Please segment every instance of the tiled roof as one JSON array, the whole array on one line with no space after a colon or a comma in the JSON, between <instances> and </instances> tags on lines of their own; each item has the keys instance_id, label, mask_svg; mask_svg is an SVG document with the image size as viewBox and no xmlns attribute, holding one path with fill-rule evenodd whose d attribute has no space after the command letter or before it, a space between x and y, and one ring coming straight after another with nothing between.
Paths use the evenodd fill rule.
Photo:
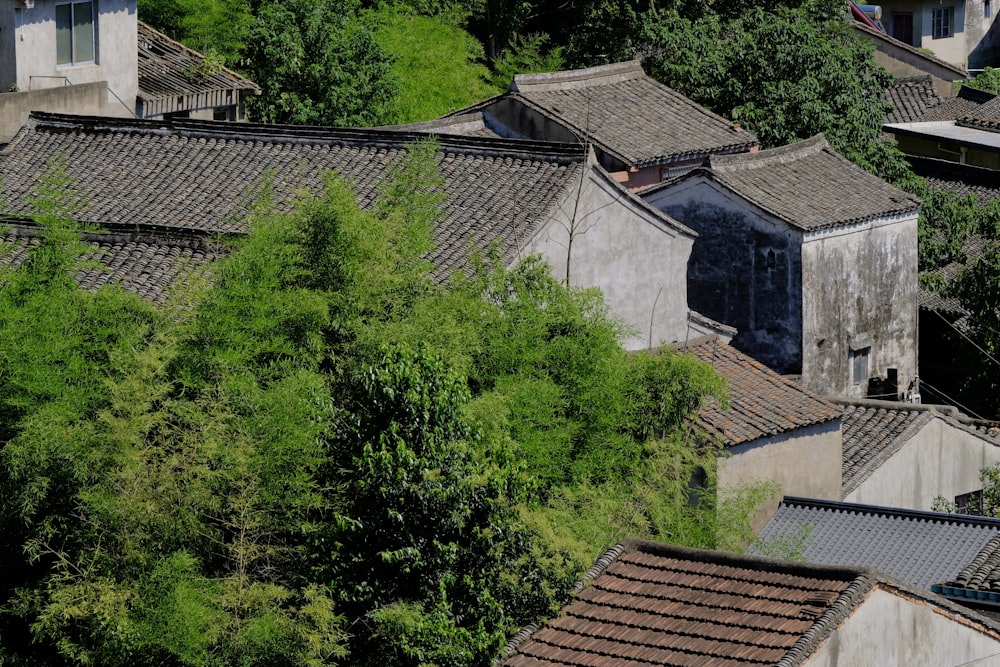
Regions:
<instances>
[{"instance_id":1,"label":"tiled roof","mask_svg":"<svg viewBox=\"0 0 1000 667\"><path fill-rule=\"evenodd\" d=\"M728 410L722 410L717 401L711 399L698 411L697 418L704 426L721 435L725 446L733 446L839 418L841 412L837 406L799 384L783 377L712 336L681 349L712 365L714 369L728 381L730 401Z\"/></svg>"},{"instance_id":2,"label":"tiled roof","mask_svg":"<svg viewBox=\"0 0 1000 667\"><path fill-rule=\"evenodd\" d=\"M1000 97L994 96L992 99L978 106L956 121L956 125L995 132L1000 131Z\"/></svg>"},{"instance_id":3,"label":"tiled roof","mask_svg":"<svg viewBox=\"0 0 1000 667\"><path fill-rule=\"evenodd\" d=\"M686 157L697 157L716 152L748 150L758 142L753 135L732 122L707 110L679 93L647 76L637 60L598 67L542 74L516 75L511 88L511 94L559 121L580 136L588 136L599 148L628 165L647 166Z\"/></svg>"},{"instance_id":4,"label":"tiled roof","mask_svg":"<svg viewBox=\"0 0 1000 667\"><path fill-rule=\"evenodd\" d=\"M506 667L647 667L664 665L730 667L753 665L799 666L825 640L878 582L878 574L861 568L835 568L769 560L733 554L676 547L639 540L628 540L609 551L587 575L591 582L573 597L559 616L534 631L522 633L506 647L497 664Z\"/></svg>"},{"instance_id":5,"label":"tiled roof","mask_svg":"<svg viewBox=\"0 0 1000 667\"><path fill-rule=\"evenodd\" d=\"M937 105L930 108L921 115L908 119L890 120L886 122L920 122L953 121L973 113L976 109L997 96L968 86L962 86L955 97L943 100Z\"/></svg>"},{"instance_id":6,"label":"tiled roof","mask_svg":"<svg viewBox=\"0 0 1000 667\"><path fill-rule=\"evenodd\" d=\"M361 206L370 206L387 175L405 152L407 144L427 135L373 130L341 130L185 120L144 121L35 114L0 157L0 169L9 201L0 218L28 219L33 189L53 156L64 155L68 174L87 203L71 213L79 221L117 229L183 229L204 232L239 232L255 190L268 179L276 207L290 209L303 189L316 193L322 190L324 174L333 172L354 183ZM443 206L443 219L434 230L438 246L426 257L435 264L438 280L467 265L471 248L486 252L495 242L505 259L512 260L534 231L546 221L560 198L578 183L586 162L581 146L441 136L437 157L447 199Z\"/></svg>"},{"instance_id":7,"label":"tiled roof","mask_svg":"<svg viewBox=\"0 0 1000 667\"><path fill-rule=\"evenodd\" d=\"M786 497L759 535L757 544L749 549L751 553L760 553L767 545L802 539L802 556L806 562L834 566L858 566L871 567L922 589L953 579L972 562L984 547L1000 536L1000 519L994 519L925 511L916 511L839 502Z\"/></svg>"},{"instance_id":8,"label":"tiled roof","mask_svg":"<svg viewBox=\"0 0 1000 667\"><path fill-rule=\"evenodd\" d=\"M199 239L181 239L149 238L139 241L99 240L91 234L88 245L93 249L81 259L98 262L101 266L84 268L75 275L76 282L84 289L95 290L106 284L116 284L156 304L163 304L168 298L171 288L186 284L191 277L206 273L209 265L223 252L218 246ZM0 234L0 264L17 266L26 258L31 249L39 245L38 236L24 236L26 229L20 229L18 234L12 231Z\"/></svg>"},{"instance_id":9,"label":"tiled roof","mask_svg":"<svg viewBox=\"0 0 1000 667\"><path fill-rule=\"evenodd\" d=\"M972 419L950 406L930 405L919 405L863 399L831 399L842 406L842 445L843 449L842 470L843 491L845 496L856 489L927 424L934 419L942 420L954 428L967 432L996 446L1000 446L1000 433L995 422Z\"/></svg>"},{"instance_id":10,"label":"tiled roof","mask_svg":"<svg viewBox=\"0 0 1000 667\"><path fill-rule=\"evenodd\" d=\"M644 196L687 179L702 176L715 180L748 201L799 229L810 231L867 221L881 217L918 211L920 202L911 195L866 172L833 150L821 134L812 138L779 148L733 155L713 155L706 160L707 167L696 169L676 179L643 191Z\"/></svg>"},{"instance_id":11,"label":"tiled roof","mask_svg":"<svg viewBox=\"0 0 1000 667\"><path fill-rule=\"evenodd\" d=\"M497 138L501 136L489 127L483 113L478 112L449 116L428 121L407 124L381 127L381 129L390 130L412 132L493 138Z\"/></svg>"},{"instance_id":12,"label":"tiled roof","mask_svg":"<svg viewBox=\"0 0 1000 667\"><path fill-rule=\"evenodd\" d=\"M138 25L138 98L148 101L166 97L225 90L243 90L259 92L260 88L250 80L224 67L201 73L205 60L203 55L186 47L140 21Z\"/></svg>"},{"instance_id":13,"label":"tiled roof","mask_svg":"<svg viewBox=\"0 0 1000 667\"><path fill-rule=\"evenodd\" d=\"M1000 179L996 170L932 158L916 156L907 156L908 161L916 174L924 178L930 185L961 196L972 195L976 197L980 205L985 206L993 199L1000 198Z\"/></svg>"},{"instance_id":14,"label":"tiled roof","mask_svg":"<svg viewBox=\"0 0 1000 667\"><path fill-rule=\"evenodd\" d=\"M937 93L930 75L897 79L886 91L888 99L894 108L887 116L886 121L892 123L911 122L943 102Z\"/></svg>"},{"instance_id":15,"label":"tiled roof","mask_svg":"<svg viewBox=\"0 0 1000 667\"><path fill-rule=\"evenodd\" d=\"M954 578L947 581L947 585L974 590L986 590L1000 592L1000 535L994 535L975 556Z\"/></svg>"},{"instance_id":16,"label":"tiled roof","mask_svg":"<svg viewBox=\"0 0 1000 667\"><path fill-rule=\"evenodd\" d=\"M853 491L929 422L937 415L932 412L905 404L878 402L883 407L874 407L875 402L865 402L861 404L845 404L842 409L842 482L845 495Z\"/></svg>"}]
</instances>

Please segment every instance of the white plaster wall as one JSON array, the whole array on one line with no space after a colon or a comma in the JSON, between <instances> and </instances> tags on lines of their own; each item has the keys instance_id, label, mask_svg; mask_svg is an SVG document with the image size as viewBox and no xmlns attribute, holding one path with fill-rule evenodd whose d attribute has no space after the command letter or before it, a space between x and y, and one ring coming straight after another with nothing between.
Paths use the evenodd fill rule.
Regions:
<instances>
[{"instance_id":1,"label":"white plaster wall","mask_svg":"<svg viewBox=\"0 0 1000 667\"><path fill-rule=\"evenodd\" d=\"M928 602L886 589L879 584L866 599L803 664L808 667L948 667L960 665L983 667L1000 665L1000 640L995 631Z\"/></svg>"},{"instance_id":2,"label":"white plaster wall","mask_svg":"<svg viewBox=\"0 0 1000 667\"><path fill-rule=\"evenodd\" d=\"M868 364L868 377L885 377L887 368L897 368L899 391L904 392L917 372L917 214L879 220L807 234L802 247L802 383L815 392L836 396L864 397L868 383L854 385L851 380L850 349L871 348Z\"/></svg>"},{"instance_id":3,"label":"white plaster wall","mask_svg":"<svg viewBox=\"0 0 1000 667\"><path fill-rule=\"evenodd\" d=\"M950 425L942 419L933 419L855 490L843 499L850 502L929 511L935 498L940 495L952 501L955 496L980 489L979 469L1000 463L1000 448L968 432Z\"/></svg>"},{"instance_id":4,"label":"white plaster wall","mask_svg":"<svg viewBox=\"0 0 1000 667\"><path fill-rule=\"evenodd\" d=\"M951 3L937 2L926 2L922 9L920 19L920 42L918 46L928 49L937 57L947 62L965 68L972 45L967 44L966 17L966 2L956 1ZM932 25L933 9L949 5L954 6L954 30L953 37L933 39L932 34ZM917 25L917 17L914 16L914 31L916 40Z\"/></svg>"},{"instance_id":5,"label":"white plaster wall","mask_svg":"<svg viewBox=\"0 0 1000 667\"><path fill-rule=\"evenodd\" d=\"M117 116L132 116L138 87L137 60L137 29L136 0L96 0L97 22L95 33L96 45L96 62L91 64L62 66L56 64L55 0L36 0L33 9L22 9L15 28L16 62L16 84L21 91L62 86L66 84L62 78L39 78L44 77L65 77L72 85L108 81L108 113Z\"/></svg>"},{"instance_id":6,"label":"white plaster wall","mask_svg":"<svg viewBox=\"0 0 1000 667\"><path fill-rule=\"evenodd\" d=\"M659 215L612 182L595 167L587 171L578 202L575 187L553 212L553 218L526 246L526 252L540 254L548 261L557 277L565 278L569 243L569 221L577 210L570 265L570 284L575 287L600 287L612 312L633 330L622 345L631 350L684 340L687 334L688 311L686 281L687 262L692 248L693 236L669 225Z\"/></svg>"},{"instance_id":7,"label":"white plaster wall","mask_svg":"<svg viewBox=\"0 0 1000 667\"><path fill-rule=\"evenodd\" d=\"M718 460L718 484L721 495L742 485L769 480L779 485L780 491L775 497L760 507L752 520L752 526L757 533L764 526L776 509L782 496L787 495L839 501L842 494L842 440L840 419L835 419L828 422L798 429L792 432L759 439L727 449L726 454Z\"/></svg>"}]
</instances>

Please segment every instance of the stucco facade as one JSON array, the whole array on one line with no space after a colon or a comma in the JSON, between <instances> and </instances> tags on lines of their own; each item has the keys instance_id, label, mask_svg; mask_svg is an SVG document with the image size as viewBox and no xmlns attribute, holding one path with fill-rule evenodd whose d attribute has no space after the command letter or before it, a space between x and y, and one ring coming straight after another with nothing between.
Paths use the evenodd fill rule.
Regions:
<instances>
[{"instance_id":1,"label":"stucco facade","mask_svg":"<svg viewBox=\"0 0 1000 667\"><path fill-rule=\"evenodd\" d=\"M782 496L797 496L839 501L841 494L841 433L839 420L832 420L726 448L726 455L718 460L717 477L720 494L759 482L770 482L779 486L777 495L760 505L752 519L752 527L756 533L766 524L776 509Z\"/></svg>"},{"instance_id":2,"label":"stucco facade","mask_svg":"<svg viewBox=\"0 0 1000 667\"><path fill-rule=\"evenodd\" d=\"M802 665L806 667L857 667L861 665L905 665L909 667L940 667L944 665L996 665L1000 660L1000 636L996 629L982 621L978 621L944 603L919 597L881 583L870 591L867 596Z\"/></svg>"},{"instance_id":3,"label":"stucco facade","mask_svg":"<svg viewBox=\"0 0 1000 667\"><path fill-rule=\"evenodd\" d=\"M844 500L849 502L923 510L929 510L938 495L952 502L956 497L983 488L978 474L981 468L1000 463L1000 446L968 429L950 423L945 419L939 417L931 420L912 436L855 489L846 495Z\"/></svg>"},{"instance_id":4,"label":"stucco facade","mask_svg":"<svg viewBox=\"0 0 1000 667\"><path fill-rule=\"evenodd\" d=\"M554 275L564 279L569 262L569 282L574 287L600 287L612 312L630 327L631 332L623 344L628 350L643 349L686 339L689 335L686 272L695 234L628 193L598 167L594 166L584 172L584 179L579 188L572 188L553 210L554 216L525 246L525 253L539 253L551 265Z\"/></svg>"},{"instance_id":5,"label":"stucco facade","mask_svg":"<svg viewBox=\"0 0 1000 667\"><path fill-rule=\"evenodd\" d=\"M913 213L805 233L802 242L802 373L805 384L818 392L824 389L837 396L860 397L877 393L868 386L868 378L897 377L895 396L879 396L891 400L905 391L917 375L917 215ZM852 354L867 350L867 373L857 378L851 365Z\"/></svg>"},{"instance_id":6,"label":"stucco facade","mask_svg":"<svg viewBox=\"0 0 1000 667\"><path fill-rule=\"evenodd\" d=\"M56 6L68 3L54 0L35 0L29 3L18 0L0 0L0 90L30 91L106 81L108 94L107 115L130 117L138 89L136 56L137 42L136 0L103 0L93 3L93 59L78 63L57 64Z\"/></svg>"},{"instance_id":7,"label":"stucco facade","mask_svg":"<svg viewBox=\"0 0 1000 667\"><path fill-rule=\"evenodd\" d=\"M947 62L963 68L980 68L997 63L997 49L1000 44L1000 36L994 28L994 19L1000 7L989 0L905 0L901 1L891 0L878 3L883 8L882 22L889 35L913 46L929 50L937 57ZM948 29L943 28L942 21L950 23Z\"/></svg>"},{"instance_id":8,"label":"stucco facade","mask_svg":"<svg viewBox=\"0 0 1000 667\"><path fill-rule=\"evenodd\" d=\"M645 200L698 232L688 270L688 298L691 308L738 330L732 345L782 374L801 374L805 387L827 396L862 397L868 395L872 378L888 382L895 378L895 394L904 394L917 372L917 202L862 172L826 147L816 140L735 158L744 161L731 167L719 157L720 172L705 168L642 193ZM764 205L745 193L781 201ZM869 212L860 216L860 207L867 206ZM778 214L779 204L789 212Z\"/></svg>"}]
</instances>

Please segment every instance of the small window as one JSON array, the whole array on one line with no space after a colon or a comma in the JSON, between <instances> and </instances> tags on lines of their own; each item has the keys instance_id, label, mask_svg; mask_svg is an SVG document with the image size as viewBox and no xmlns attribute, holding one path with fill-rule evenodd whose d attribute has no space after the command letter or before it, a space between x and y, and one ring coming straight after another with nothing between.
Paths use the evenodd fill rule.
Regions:
<instances>
[{"instance_id":1,"label":"small window","mask_svg":"<svg viewBox=\"0 0 1000 667\"><path fill-rule=\"evenodd\" d=\"M57 4L55 8L57 64L62 65L70 65L95 62L94 1Z\"/></svg>"},{"instance_id":2,"label":"small window","mask_svg":"<svg viewBox=\"0 0 1000 667\"><path fill-rule=\"evenodd\" d=\"M984 18L991 18L991 0L984 0Z\"/></svg>"},{"instance_id":3,"label":"small window","mask_svg":"<svg viewBox=\"0 0 1000 667\"><path fill-rule=\"evenodd\" d=\"M984 514L983 501L983 494L982 489L968 493L959 495L955 497L955 513L980 516Z\"/></svg>"},{"instance_id":4,"label":"small window","mask_svg":"<svg viewBox=\"0 0 1000 667\"><path fill-rule=\"evenodd\" d=\"M213 109L213 120L218 121L235 121L235 107L217 107Z\"/></svg>"},{"instance_id":5,"label":"small window","mask_svg":"<svg viewBox=\"0 0 1000 667\"><path fill-rule=\"evenodd\" d=\"M859 385L868 380L869 366L870 346L857 350L850 350L849 359L851 371L852 384Z\"/></svg>"},{"instance_id":6,"label":"small window","mask_svg":"<svg viewBox=\"0 0 1000 667\"><path fill-rule=\"evenodd\" d=\"M941 7L933 9L932 14L932 39L947 38L953 36L954 32L954 7Z\"/></svg>"},{"instance_id":7,"label":"small window","mask_svg":"<svg viewBox=\"0 0 1000 667\"><path fill-rule=\"evenodd\" d=\"M769 249L766 258L766 265L768 269L774 269L776 266L776 256L773 249Z\"/></svg>"}]
</instances>

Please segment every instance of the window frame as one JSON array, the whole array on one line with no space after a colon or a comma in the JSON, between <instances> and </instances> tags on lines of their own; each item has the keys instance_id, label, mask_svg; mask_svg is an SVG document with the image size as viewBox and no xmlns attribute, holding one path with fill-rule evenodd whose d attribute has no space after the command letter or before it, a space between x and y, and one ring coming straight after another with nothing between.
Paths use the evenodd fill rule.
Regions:
<instances>
[{"instance_id":1,"label":"window frame","mask_svg":"<svg viewBox=\"0 0 1000 667\"><path fill-rule=\"evenodd\" d=\"M870 373L870 365L871 347L868 346L858 349L849 348L849 363L851 382L852 386L858 386L868 381Z\"/></svg>"},{"instance_id":2,"label":"window frame","mask_svg":"<svg viewBox=\"0 0 1000 667\"><path fill-rule=\"evenodd\" d=\"M56 67L70 67L97 63L97 53L98 49L97 38L97 0L69 0L55 3L56 47ZM69 24L61 29L68 30L68 59L60 52L63 47L60 43L60 21L64 19L60 15L60 8L68 8ZM80 34L89 27L89 52L84 54L78 53L81 43ZM78 9L83 5L88 5L90 9L89 22L78 23Z\"/></svg>"},{"instance_id":3,"label":"window frame","mask_svg":"<svg viewBox=\"0 0 1000 667\"><path fill-rule=\"evenodd\" d=\"M946 6L942 7L937 7L932 9L931 31L932 35L932 39L943 39L953 37L955 33L954 16L955 18L954 6Z\"/></svg>"}]
</instances>

